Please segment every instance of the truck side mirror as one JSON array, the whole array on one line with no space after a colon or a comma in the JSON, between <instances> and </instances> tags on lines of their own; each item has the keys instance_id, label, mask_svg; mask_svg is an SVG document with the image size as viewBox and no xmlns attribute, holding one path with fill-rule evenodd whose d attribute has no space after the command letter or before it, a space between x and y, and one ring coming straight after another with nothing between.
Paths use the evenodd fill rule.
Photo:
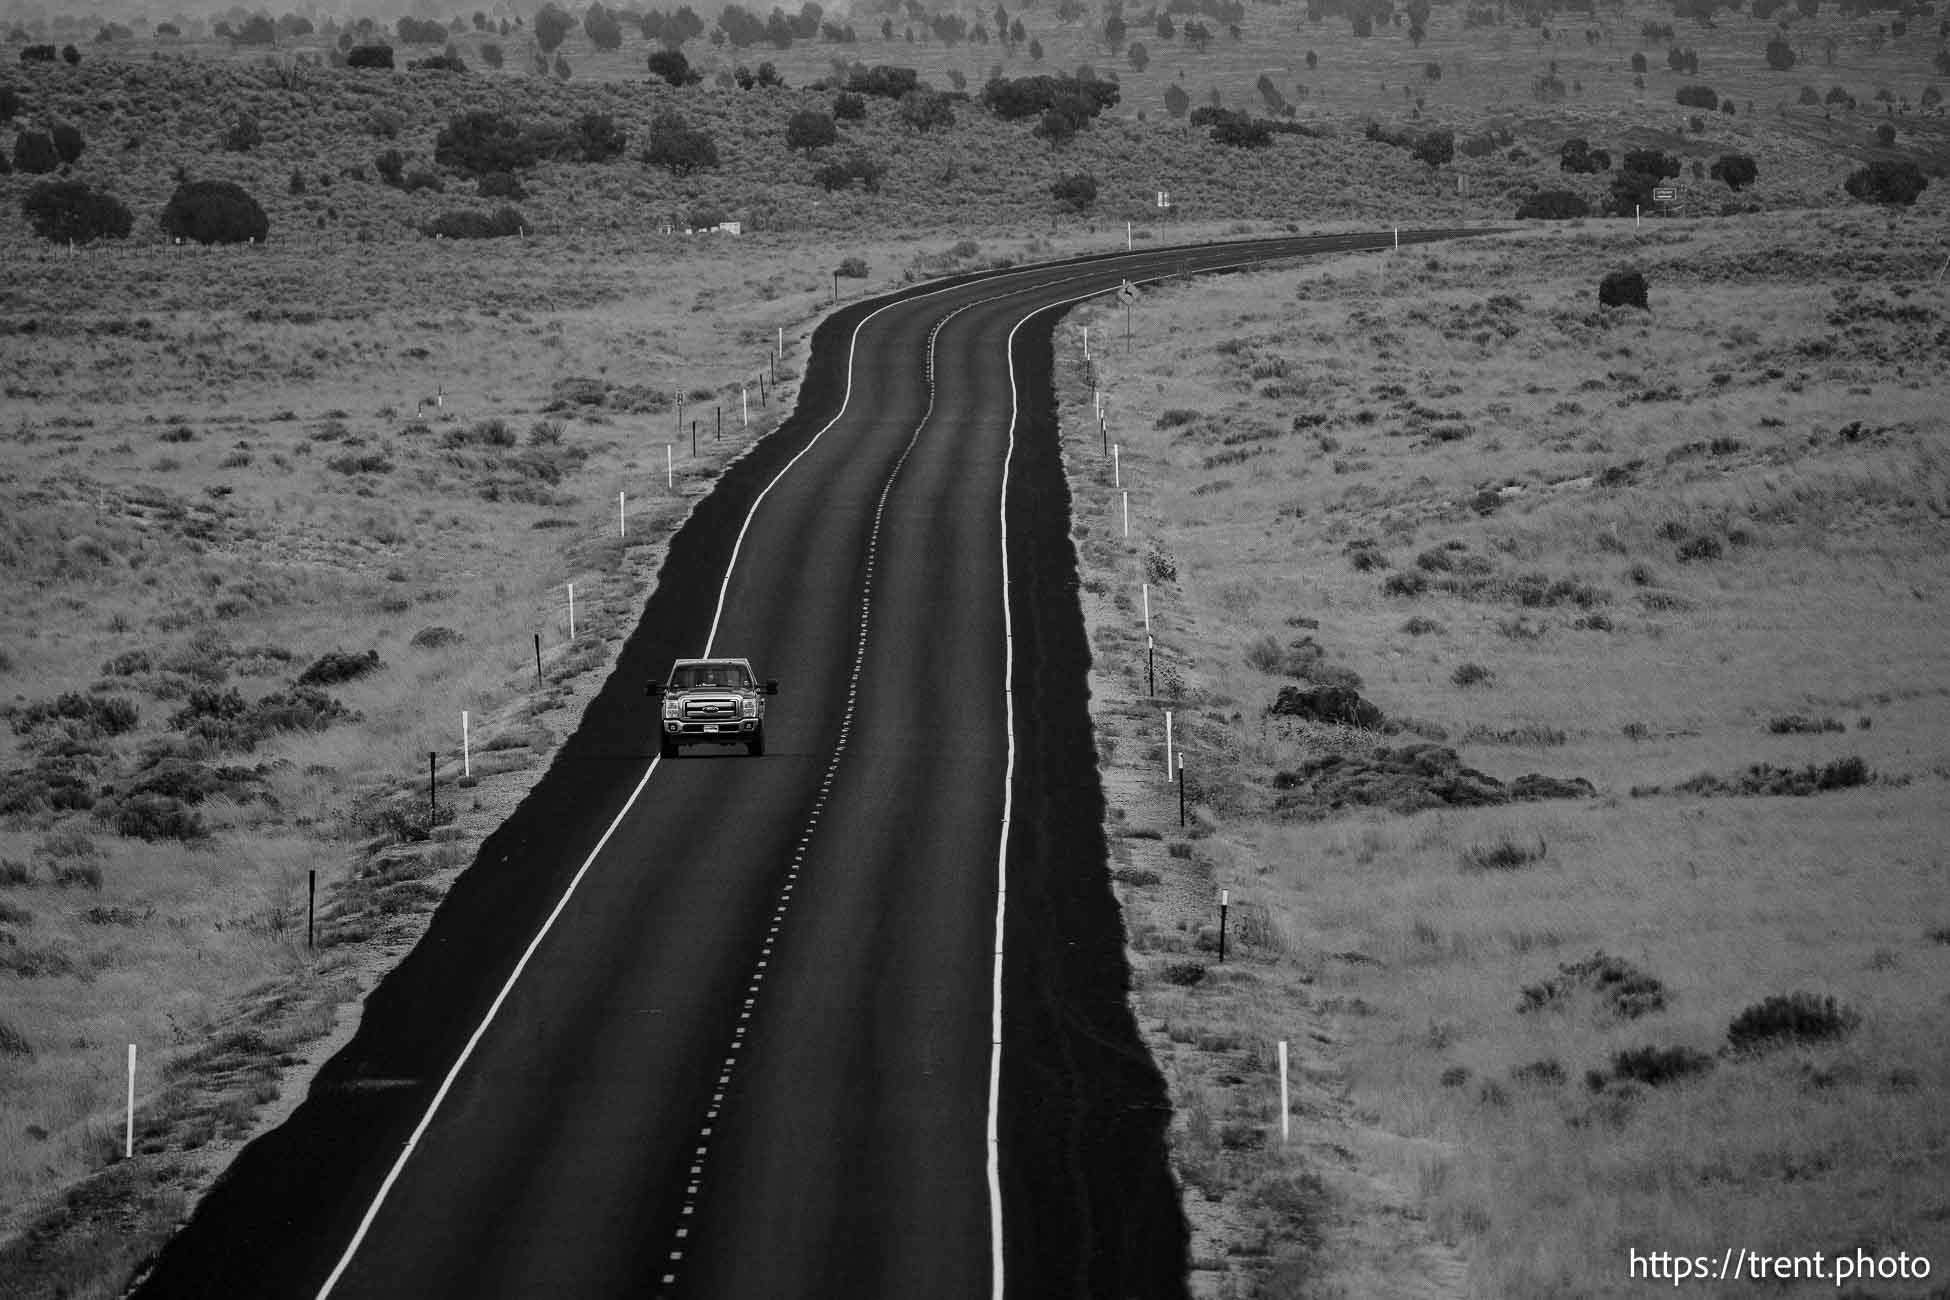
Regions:
<instances>
[{"instance_id":1,"label":"truck side mirror","mask_svg":"<svg viewBox=\"0 0 1950 1300\"><path fill-rule=\"evenodd\" d=\"M778 692L778 682L774 679L767 679L765 686L765 693L768 695L776 695Z\"/></svg>"}]
</instances>

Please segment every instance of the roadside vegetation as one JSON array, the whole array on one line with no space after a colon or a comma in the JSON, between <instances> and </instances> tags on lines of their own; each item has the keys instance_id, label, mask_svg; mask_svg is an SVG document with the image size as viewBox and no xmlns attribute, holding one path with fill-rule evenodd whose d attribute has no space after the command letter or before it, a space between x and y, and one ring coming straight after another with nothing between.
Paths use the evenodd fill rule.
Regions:
<instances>
[{"instance_id":1,"label":"roadside vegetation","mask_svg":"<svg viewBox=\"0 0 1950 1300\"><path fill-rule=\"evenodd\" d=\"M1504 237L1323 262L1291 271L1150 291L1135 309L1136 348L1093 348L1132 511L1128 542L1091 410L1077 327L1115 339L1122 311L1081 311L1057 342L1118 883L1139 978L1135 1004L1175 1088L1177 1152L1208 1294L1631 1296L1627 1249L1707 1253L1734 1241L1943 1255L1950 1057L1941 1034L1943 842L1950 747L1940 552L1950 540L1950 467L1936 434L1944 377L1913 359L1943 322L1933 241L1920 227L1836 214ZM1164 709L1184 758L1190 825L1161 774ZM1280 1146L1275 1044L1293 1049L1293 1145ZM1600 284L1627 267L1650 305L1602 305ZM1153 695L1139 597L1146 581L1157 651ZM1220 889L1231 893L1227 960L1217 963ZM1403 1238L1371 1226L1390 1213L1418 1226ZM1792 248L1794 277L1769 269Z\"/></svg>"}]
</instances>

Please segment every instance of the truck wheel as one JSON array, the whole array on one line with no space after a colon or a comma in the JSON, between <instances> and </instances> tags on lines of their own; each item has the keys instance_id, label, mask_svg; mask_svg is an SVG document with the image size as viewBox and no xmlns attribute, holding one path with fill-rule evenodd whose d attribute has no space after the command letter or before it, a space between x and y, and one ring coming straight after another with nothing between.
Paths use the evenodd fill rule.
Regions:
<instances>
[{"instance_id":1,"label":"truck wheel","mask_svg":"<svg viewBox=\"0 0 1950 1300\"><path fill-rule=\"evenodd\" d=\"M671 759L678 757L680 747L666 737L660 739L660 754L662 758Z\"/></svg>"},{"instance_id":2,"label":"truck wheel","mask_svg":"<svg viewBox=\"0 0 1950 1300\"><path fill-rule=\"evenodd\" d=\"M763 756L765 752L765 739L762 731L747 743L748 756Z\"/></svg>"}]
</instances>

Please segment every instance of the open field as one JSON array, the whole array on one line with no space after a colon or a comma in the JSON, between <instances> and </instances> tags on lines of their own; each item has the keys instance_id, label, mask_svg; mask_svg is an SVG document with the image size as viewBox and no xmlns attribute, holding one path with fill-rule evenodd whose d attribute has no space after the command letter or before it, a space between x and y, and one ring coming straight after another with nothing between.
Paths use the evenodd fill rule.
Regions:
<instances>
[{"instance_id":1,"label":"open field","mask_svg":"<svg viewBox=\"0 0 1950 1300\"><path fill-rule=\"evenodd\" d=\"M1129 353L1113 310L1087 314L1133 524L1127 541L1082 377L1079 339L1070 339L1071 452L1107 758L1122 834L1113 861L1140 970L1138 1006L1178 1087L1187 1200L1234 1219L1230 1266L1280 1294L1628 1295L1627 1249L1720 1256L1725 1248L1950 1255L1950 1058L1942 1031L1950 944L1950 861L1943 856L1950 728L1943 635L1950 489L1936 351L1947 319L1932 233L1839 216L1761 219L1739 232L1678 222L1644 238L1598 227L1406 252L1147 294ZM1796 991L1836 1000L1835 1035L1732 1051L1731 1024L1749 1007ZM1377 729L1272 714L1277 695L1312 685L1351 687L1392 721ZM1458 774L1442 748L1504 784L1527 772L1590 781L1592 795L1527 800ZM1296 1045L1296 1144L1280 1151L1272 1043ZM1627 263L1646 272L1652 310L1597 308L1596 280ZM1161 751L1166 707L1183 745L1194 825L1180 833ZM1410 1253L1357 1220L1391 1205L1429 1239ZM1231 960L1214 967L1219 888L1231 890ZM1159 682L1149 697L1140 587L1147 580ZM1755 246L1799 249L1791 279L1768 271ZM1420 761L1388 769L1374 751L1414 745ZM1258 1249L1237 1250L1239 1223L1258 1226ZM1861 1294L1923 1295L1915 1282Z\"/></svg>"},{"instance_id":2,"label":"open field","mask_svg":"<svg viewBox=\"0 0 1950 1300\"><path fill-rule=\"evenodd\" d=\"M1129 898L1143 1009L1182 1091L1182 1164L1217 1286L1324 1273L1350 1294L1606 1294L1624 1242L1690 1250L1694 1239L1942 1247L1944 911L1942 581L1943 180L1901 217L1863 213L1840 180L1877 157L1948 163L1932 26L1884 40L1878 17L1794 19L1795 71L1766 69L1766 23L1738 13L1676 35L1702 67L1674 73L1633 8L1566 29L1464 28L1460 9L1436 9L1423 44L1258 5L1203 55L1125 15L1153 58L1141 73L1084 23L1023 11L1046 55L925 41L720 51L689 45L706 83L680 92L645 81L641 40L602 55L570 36L571 80L527 76L526 36L506 40L508 72L434 73L353 73L199 43L84 45L80 67L0 65L21 104L0 135L73 123L88 145L69 171L136 210L129 242L70 255L34 238L20 208L37 177L0 174L0 696L0 1184L0 1255L0 1295L109 1294L239 1141L286 1109L479 842L574 726L691 499L780 412L754 387L784 329L783 397L842 260L866 262L846 297L926 276L1121 244L1273 229L1495 221L1541 186L1603 199L1610 177L1560 172L1560 141L1759 161L1751 190L1681 176L1685 211L1768 214L1632 231L1615 223L1151 295L1175 333L1107 362L1138 527L1178 570L1156 586L1165 690L1190 728L1196 837L1114 839ZM952 128L916 135L880 100L841 136L888 165L880 192L822 190L783 133L835 56L917 67L938 86L1091 64L1121 77L1121 104L1059 150L964 103ZM1472 767L1589 779L1597 798L1316 820L1326 750L1364 752L1373 737L1262 717L1287 668L1349 671L1410 742L1442 733ZM449 210L497 207L433 157L448 118L481 107L537 124L610 113L630 142L609 164L548 162L522 173L528 237L484 243L423 239L415 227ZM1137 700L1132 553L1090 496L1083 551L1101 591L1106 776L1136 830L1168 835L1176 813L1131 765L1154 760L1156 709ZM1581 1075L1642 1041L1712 1051L1741 1007L1795 988L1834 994L1862 1017L1840 1044L1721 1064L1695 1085L1588 1092ZM1601 948L1652 974L1671 996L1652 1020L1514 1013L1521 991ZM180 176L238 180L270 213L270 248L173 251L154 223ZM1166 88L1260 112L1263 71L1318 134L1235 151L1169 115ZM1631 794L1633 787L1860 758L1875 781L1802 800ZM1299 1163L1266 1154L1268 1042L1310 1035ZM723 165L679 178L637 159L652 116L674 107L717 137ZM1362 134L1366 119L1507 142L1435 169ZM1242 962L1181 988L1160 970L1209 957L1212 889L1233 888ZM1597 275L1633 262L1652 278L1651 319L1594 308ZM119 1161L123 1044L142 1046L140 1160ZM794 90L723 90L715 73L770 58ZM1694 132L1672 91L1691 82L1739 101ZM1100 181L1093 212L1062 211L1048 186L1073 171ZM748 223L737 241L658 233L706 212ZM434 184L384 185L376 164L391 149ZM320 947L304 948L306 872L320 881ZM1858 108L1798 106L1800 86L1846 88ZM1517 1085L1511 1071L1550 1058L1566 1082ZM244 153L220 145L243 112L264 137ZM438 753L441 816L423 810L427 751ZM1762 1116L1793 1114L1799 1136L1765 1142ZM460 776L460 710L473 725L473 777ZM1532 97L1555 59L1565 99ZM751 385L753 429L734 428L741 384ZM1846 1215L1798 1198L1848 1193Z\"/></svg>"}]
</instances>

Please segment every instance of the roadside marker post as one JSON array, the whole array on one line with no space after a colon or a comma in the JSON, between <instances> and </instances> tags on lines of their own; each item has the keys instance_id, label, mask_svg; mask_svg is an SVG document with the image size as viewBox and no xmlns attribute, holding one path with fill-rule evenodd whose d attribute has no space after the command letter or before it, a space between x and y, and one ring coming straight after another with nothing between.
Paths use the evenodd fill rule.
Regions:
<instances>
[{"instance_id":1,"label":"roadside marker post","mask_svg":"<svg viewBox=\"0 0 1950 1300\"><path fill-rule=\"evenodd\" d=\"M693 419L690 426L691 438L691 453L694 458L697 454L697 421Z\"/></svg>"},{"instance_id":2,"label":"roadside marker post","mask_svg":"<svg viewBox=\"0 0 1950 1300\"><path fill-rule=\"evenodd\" d=\"M1123 535L1127 540L1130 533L1129 514L1128 489L1122 492L1123 528Z\"/></svg>"},{"instance_id":3,"label":"roadside marker post","mask_svg":"<svg viewBox=\"0 0 1950 1300\"><path fill-rule=\"evenodd\" d=\"M1087 363L1091 358L1089 343L1089 327L1085 325L1082 329L1083 350L1084 358Z\"/></svg>"},{"instance_id":4,"label":"roadside marker post","mask_svg":"<svg viewBox=\"0 0 1950 1300\"><path fill-rule=\"evenodd\" d=\"M1290 1141L1290 1111L1288 1069L1288 1042L1281 1039L1278 1043L1278 1070L1280 1078L1281 1133L1283 1145Z\"/></svg>"},{"instance_id":5,"label":"roadside marker post","mask_svg":"<svg viewBox=\"0 0 1950 1300\"><path fill-rule=\"evenodd\" d=\"M315 911L316 889L316 869L308 869L307 937L307 951L315 949Z\"/></svg>"},{"instance_id":6,"label":"roadside marker post","mask_svg":"<svg viewBox=\"0 0 1950 1300\"><path fill-rule=\"evenodd\" d=\"M463 734L463 777L471 777L471 745L469 715L468 711L463 710L461 715Z\"/></svg>"},{"instance_id":7,"label":"roadside marker post","mask_svg":"<svg viewBox=\"0 0 1950 1300\"><path fill-rule=\"evenodd\" d=\"M437 821L436 769L437 751L429 751L429 826Z\"/></svg>"},{"instance_id":8,"label":"roadside marker post","mask_svg":"<svg viewBox=\"0 0 1950 1300\"><path fill-rule=\"evenodd\" d=\"M137 1063L137 1045L132 1043L128 1045L126 1126L125 1137L125 1159L133 1159L133 1150L136 1065Z\"/></svg>"},{"instance_id":9,"label":"roadside marker post","mask_svg":"<svg viewBox=\"0 0 1950 1300\"><path fill-rule=\"evenodd\" d=\"M568 583L567 587L568 603L568 633L571 643L575 638L575 608L573 583Z\"/></svg>"},{"instance_id":10,"label":"roadside marker post","mask_svg":"<svg viewBox=\"0 0 1950 1300\"><path fill-rule=\"evenodd\" d=\"M748 390L747 386L741 383L741 427L748 426L749 422L749 413Z\"/></svg>"},{"instance_id":11,"label":"roadside marker post","mask_svg":"<svg viewBox=\"0 0 1950 1300\"><path fill-rule=\"evenodd\" d=\"M782 325L777 328L777 347L776 354L777 358L782 359L783 351L783 329Z\"/></svg>"},{"instance_id":12,"label":"roadside marker post","mask_svg":"<svg viewBox=\"0 0 1950 1300\"><path fill-rule=\"evenodd\" d=\"M720 404L714 408L715 412L715 426L714 441L721 441L722 435L722 405Z\"/></svg>"},{"instance_id":13,"label":"roadside marker post","mask_svg":"<svg viewBox=\"0 0 1950 1300\"><path fill-rule=\"evenodd\" d=\"M1148 638L1152 634L1148 591L1148 582L1141 584L1141 592L1142 596L1144 627Z\"/></svg>"},{"instance_id":14,"label":"roadside marker post","mask_svg":"<svg viewBox=\"0 0 1950 1300\"><path fill-rule=\"evenodd\" d=\"M1181 747L1177 762L1177 779L1179 806L1179 824L1182 829L1186 824L1185 783L1184 776L1184 760Z\"/></svg>"},{"instance_id":15,"label":"roadside marker post","mask_svg":"<svg viewBox=\"0 0 1950 1300\"><path fill-rule=\"evenodd\" d=\"M1155 639L1147 633L1147 694L1154 698L1156 694L1155 681Z\"/></svg>"},{"instance_id":16,"label":"roadside marker post","mask_svg":"<svg viewBox=\"0 0 1950 1300\"><path fill-rule=\"evenodd\" d=\"M1396 250L1399 250L1400 243L1399 232L1399 227L1398 225L1393 228L1393 245Z\"/></svg>"},{"instance_id":17,"label":"roadside marker post","mask_svg":"<svg viewBox=\"0 0 1950 1300\"><path fill-rule=\"evenodd\" d=\"M1229 889L1222 889L1221 896L1218 959L1219 963L1224 964L1227 948L1227 936L1229 905Z\"/></svg>"},{"instance_id":18,"label":"roadside marker post","mask_svg":"<svg viewBox=\"0 0 1950 1300\"><path fill-rule=\"evenodd\" d=\"M1107 424L1100 410L1098 417L1103 445L1103 454L1108 456L1110 443L1108 441Z\"/></svg>"},{"instance_id":19,"label":"roadside marker post","mask_svg":"<svg viewBox=\"0 0 1950 1300\"><path fill-rule=\"evenodd\" d=\"M684 397L681 392L677 395L676 402L676 427L680 432L683 427L684 417L683 409L684 405Z\"/></svg>"},{"instance_id":20,"label":"roadside marker post","mask_svg":"<svg viewBox=\"0 0 1950 1300\"><path fill-rule=\"evenodd\" d=\"M667 488L674 488L674 454L672 444L666 443L667 473Z\"/></svg>"},{"instance_id":21,"label":"roadside marker post","mask_svg":"<svg viewBox=\"0 0 1950 1300\"><path fill-rule=\"evenodd\" d=\"M619 537L626 537L626 522L625 491L619 491Z\"/></svg>"},{"instance_id":22,"label":"roadside marker post","mask_svg":"<svg viewBox=\"0 0 1950 1300\"><path fill-rule=\"evenodd\" d=\"M538 689L544 685L542 659L541 638L538 631L534 636L534 646Z\"/></svg>"},{"instance_id":23,"label":"roadside marker post","mask_svg":"<svg viewBox=\"0 0 1950 1300\"><path fill-rule=\"evenodd\" d=\"M1164 710L1165 752L1165 762L1167 781L1169 783L1175 778L1175 766L1173 740L1173 710Z\"/></svg>"},{"instance_id":24,"label":"roadside marker post","mask_svg":"<svg viewBox=\"0 0 1950 1300\"><path fill-rule=\"evenodd\" d=\"M1121 444L1113 444L1112 450L1114 473L1114 487L1121 487Z\"/></svg>"},{"instance_id":25,"label":"roadside marker post","mask_svg":"<svg viewBox=\"0 0 1950 1300\"><path fill-rule=\"evenodd\" d=\"M1132 223L1127 218L1126 227L1126 247L1127 251L1131 251L1133 246Z\"/></svg>"}]
</instances>

